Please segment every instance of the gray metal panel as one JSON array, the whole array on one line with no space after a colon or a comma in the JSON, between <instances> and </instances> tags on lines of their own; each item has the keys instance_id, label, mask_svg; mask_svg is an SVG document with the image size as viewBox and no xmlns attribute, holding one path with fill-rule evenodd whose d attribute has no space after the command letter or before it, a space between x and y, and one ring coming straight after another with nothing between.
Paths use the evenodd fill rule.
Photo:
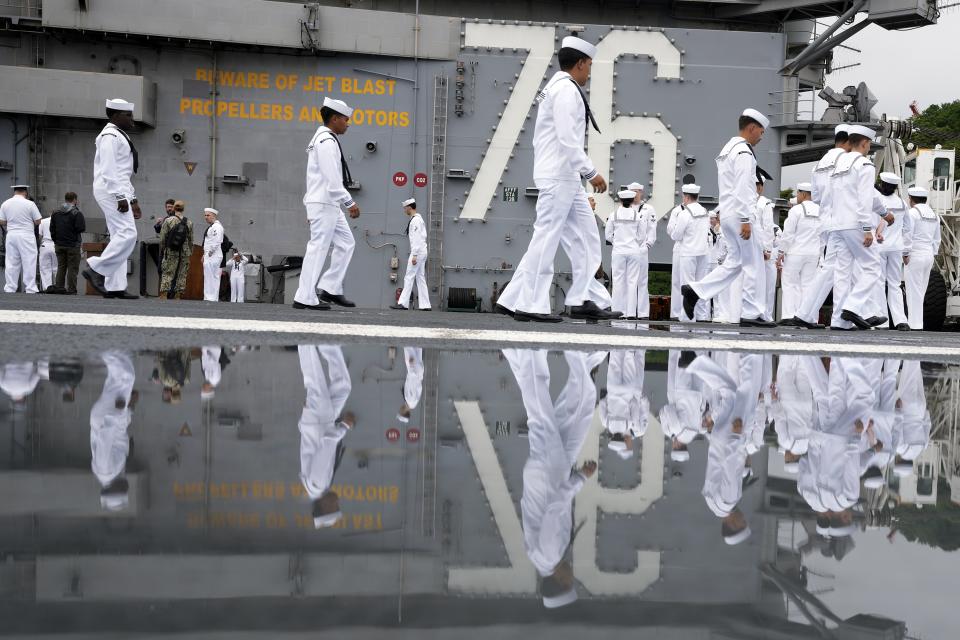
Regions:
<instances>
[{"instance_id":1,"label":"gray metal panel","mask_svg":"<svg viewBox=\"0 0 960 640\"><path fill-rule=\"evenodd\" d=\"M104 99L111 97L122 97L135 103L134 117L138 121L153 126L156 121L156 86L145 77L114 74L14 66L0 66L0 112L87 118L104 119Z\"/></svg>"},{"instance_id":2,"label":"gray metal panel","mask_svg":"<svg viewBox=\"0 0 960 640\"><path fill-rule=\"evenodd\" d=\"M73 0L48 0L44 3L43 25L47 27L101 31L301 49L308 48L311 39L323 50L406 57L415 56L415 17L410 14L329 7L319 7L317 29L308 31L303 24L308 15L302 4L259 0L209 0L199 3L188 0L166 0L161 3L133 3L123 0L96 0L87 11L80 11ZM436 16L421 16L420 57L442 59L455 58L459 39L459 19Z\"/></svg>"}]
</instances>

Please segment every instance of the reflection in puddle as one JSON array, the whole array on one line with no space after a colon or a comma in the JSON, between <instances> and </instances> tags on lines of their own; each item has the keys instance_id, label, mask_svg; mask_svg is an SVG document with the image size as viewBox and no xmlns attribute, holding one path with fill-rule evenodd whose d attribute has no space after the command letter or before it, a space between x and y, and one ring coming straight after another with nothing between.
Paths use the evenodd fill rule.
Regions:
<instances>
[{"instance_id":1,"label":"reflection in puddle","mask_svg":"<svg viewBox=\"0 0 960 640\"><path fill-rule=\"evenodd\" d=\"M133 603L241 602L246 598L370 598L355 606L394 607L374 624L397 626L404 599L446 605L442 626L550 621L548 610L566 607L565 619L635 627L650 624L709 629L735 624L756 636L775 623L795 638L832 632L865 637L942 636L952 622L944 591L957 571L957 509L950 490L957 478L956 367L912 361L695 351L459 351L366 345L302 345L286 348L212 346L137 353L112 351L83 358L0 365L0 417L7 435L0 445L0 554L8 560L0 574L0 607L20 603L20 630L151 628L148 621L83 623L76 608L50 619L59 606L119 607ZM608 605L625 599L655 608L610 622ZM905 593L878 579L877 568L887 566L917 586ZM296 626L293 619L267 607L264 624L277 630ZM207 629L221 610L213 606L181 624ZM701 605L669 623L660 618L672 605Z\"/></svg>"}]
</instances>

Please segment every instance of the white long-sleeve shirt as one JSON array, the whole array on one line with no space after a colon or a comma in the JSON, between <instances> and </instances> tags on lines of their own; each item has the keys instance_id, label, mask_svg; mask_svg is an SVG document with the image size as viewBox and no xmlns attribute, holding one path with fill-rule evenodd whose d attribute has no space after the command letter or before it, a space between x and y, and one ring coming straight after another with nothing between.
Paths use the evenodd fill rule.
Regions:
<instances>
[{"instance_id":1,"label":"white long-sleeve shirt","mask_svg":"<svg viewBox=\"0 0 960 640\"><path fill-rule=\"evenodd\" d=\"M25 234L34 235L37 220L41 220L41 215L35 203L19 194L4 201L0 207L0 220L5 221L8 235Z\"/></svg>"},{"instance_id":2,"label":"white long-sleeve shirt","mask_svg":"<svg viewBox=\"0 0 960 640\"><path fill-rule=\"evenodd\" d=\"M645 205L638 210L633 207L620 207L608 218L605 228L605 239L613 245L613 254L622 255L633 255L646 252L656 241L656 219L652 207Z\"/></svg>"},{"instance_id":3,"label":"white long-sleeve shirt","mask_svg":"<svg viewBox=\"0 0 960 640\"><path fill-rule=\"evenodd\" d=\"M911 255L934 255L938 253L941 242L941 228L939 216L925 203L921 203L910 209L909 214L912 224L911 246L910 251Z\"/></svg>"},{"instance_id":4,"label":"white long-sleeve shirt","mask_svg":"<svg viewBox=\"0 0 960 640\"><path fill-rule=\"evenodd\" d=\"M41 243L42 246L46 246L52 249L54 245L50 230L51 217L41 219L39 227L39 231Z\"/></svg>"},{"instance_id":5,"label":"white long-sleeve shirt","mask_svg":"<svg viewBox=\"0 0 960 640\"><path fill-rule=\"evenodd\" d=\"M408 235L410 246L410 254L418 258L422 258L428 256L427 233L425 223L422 217L418 212L411 217L408 228Z\"/></svg>"},{"instance_id":6,"label":"white long-sleeve shirt","mask_svg":"<svg viewBox=\"0 0 960 640\"><path fill-rule=\"evenodd\" d=\"M555 74L538 96L539 103L533 141L534 151L534 181L545 180L579 181L593 178L597 173L592 162L584 150L586 127L585 101L569 73L561 71Z\"/></svg>"},{"instance_id":7,"label":"white long-sleeve shirt","mask_svg":"<svg viewBox=\"0 0 960 640\"><path fill-rule=\"evenodd\" d=\"M727 243L723 235L722 230L717 230L715 233L711 230L709 237L709 257L711 269L723 263L726 258L728 251Z\"/></svg>"},{"instance_id":8,"label":"white long-sleeve shirt","mask_svg":"<svg viewBox=\"0 0 960 640\"><path fill-rule=\"evenodd\" d=\"M709 248L708 236L710 227L709 216L704 207L697 202L693 202L688 205L679 205L672 210L667 227L668 234L675 243L675 254L684 257L704 256L708 254Z\"/></svg>"},{"instance_id":9,"label":"white long-sleeve shirt","mask_svg":"<svg viewBox=\"0 0 960 640\"><path fill-rule=\"evenodd\" d=\"M812 201L822 207L824 206L824 197L829 187L829 181L832 174L838 158L846 152L840 148L833 148L827 152L813 168L811 178L811 187L812 185L811 197ZM828 214L828 210L823 213Z\"/></svg>"},{"instance_id":10,"label":"white long-sleeve shirt","mask_svg":"<svg viewBox=\"0 0 960 640\"><path fill-rule=\"evenodd\" d=\"M415 409L418 405L422 394L422 390L424 371L422 348L418 347L404 347L404 357L407 370L403 392L406 405L411 410Z\"/></svg>"},{"instance_id":11,"label":"white long-sleeve shirt","mask_svg":"<svg viewBox=\"0 0 960 640\"><path fill-rule=\"evenodd\" d=\"M883 230L884 240L880 245L880 252L901 252L905 254L910 254L912 240L913 220L908 214L909 208L902 198L895 194L888 196L884 196L878 193L885 212L888 212L894 216L895 222L891 225L886 225Z\"/></svg>"},{"instance_id":12,"label":"white long-sleeve shirt","mask_svg":"<svg viewBox=\"0 0 960 640\"><path fill-rule=\"evenodd\" d=\"M132 200L136 198L135 191L131 181L134 162L132 150L123 132L114 124L108 123L96 138L96 152L94 162L94 178L93 187L94 193L105 193L113 196L118 200Z\"/></svg>"},{"instance_id":13,"label":"white long-sleeve shirt","mask_svg":"<svg viewBox=\"0 0 960 640\"><path fill-rule=\"evenodd\" d=\"M219 386L222 376L222 367L220 363L220 359L222 352L222 348L218 346L206 346L202 348L201 365L205 381L215 387Z\"/></svg>"},{"instance_id":14,"label":"white long-sleeve shirt","mask_svg":"<svg viewBox=\"0 0 960 640\"><path fill-rule=\"evenodd\" d=\"M831 221L827 223L830 230L853 230L872 231L875 225L873 202L875 171L873 163L859 152L851 152L841 156L837 161L830 179L830 197Z\"/></svg>"},{"instance_id":15,"label":"white long-sleeve shirt","mask_svg":"<svg viewBox=\"0 0 960 640\"><path fill-rule=\"evenodd\" d=\"M308 158L306 177L306 192L303 199L304 204L323 204L341 206L348 208L354 205L354 201L344 185L344 180L340 147L335 135L328 127L322 126L317 129L306 150Z\"/></svg>"},{"instance_id":16,"label":"white long-sleeve shirt","mask_svg":"<svg viewBox=\"0 0 960 640\"><path fill-rule=\"evenodd\" d=\"M234 274L238 274L241 278L245 272L244 268L247 263L249 263L249 259L245 255L241 254L241 258L239 262L234 259L230 259L227 264L227 269L229 269L231 273L231 278Z\"/></svg>"},{"instance_id":17,"label":"white long-sleeve shirt","mask_svg":"<svg viewBox=\"0 0 960 640\"><path fill-rule=\"evenodd\" d=\"M222 258L222 243L224 239L224 230L219 220L215 220L208 228L205 232L203 240L203 245L205 257L213 257L220 254Z\"/></svg>"},{"instance_id":18,"label":"white long-sleeve shirt","mask_svg":"<svg viewBox=\"0 0 960 640\"><path fill-rule=\"evenodd\" d=\"M820 208L817 204L810 201L806 201L791 208L786 219L780 241L780 253L788 255L800 255L805 256L818 255L822 249Z\"/></svg>"},{"instance_id":19,"label":"white long-sleeve shirt","mask_svg":"<svg viewBox=\"0 0 960 640\"><path fill-rule=\"evenodd\" d=\"M723 148L716 160L718 171L719 207L724 215L735 216L743 223L752 222L757 197L756 192L756 176L757 162L751 146L741 136L734 136Z\"/></svg>"},{"instance_id":20,"label":"white long-sleeve shirt","mask_svg":"<svg viewBox=\"0 0 960 640\"><path fill-rule=\"evenodd\" d=\"M762 195L757 198L756 209L756 223L758 226L759 237L763 250L769 252L773 250L775 233L774 232L775 223L774 220L774 202Z\"/></svg>"},{"instance_id":21,"label":"white long-sleeve shirt","mask_svg":"<svg viewBox=\"0 0 960 640\"><path fill-rule=\"evenodd\" d=\"M335 472L338 445L349 430L348 424L335 420L341 412L351 389L349 373L339 347L301 345L298 349L301 369L306 391L305 405L299 423L300 434L301 481L310 498L316 500L323 496L330 488ZM326 361L329 374L325 373L321 359Z\"/></svg>"}]
</instances>

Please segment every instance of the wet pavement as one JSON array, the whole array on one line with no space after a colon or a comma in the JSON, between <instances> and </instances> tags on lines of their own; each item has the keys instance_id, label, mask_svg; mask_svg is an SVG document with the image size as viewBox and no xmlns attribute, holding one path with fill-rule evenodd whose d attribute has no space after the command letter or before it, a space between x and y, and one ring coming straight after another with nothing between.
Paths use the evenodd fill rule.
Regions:
<instances>
[{"instance_id":1,"label":"wet pavement","mask_svg":"<svg viewBox=\"0 0 960 640\"><path fill-rule=\"evenodd\" d=\"M194 334L162 326L103 350L103 329L72 327L73 341L31 324L45 339L30 356L5 340L0 363L0 635L186 633L208 635L261 632L361 637L465 636L530 637L629 632L633 637L840 638L953 638L952 591L960 565L958 412L960 367L937 359L848 357L719 349L533 349L357 337L343 343L260 333L246 339L206 329ZM668 326L648 333L688 335ZM218 317L236 307L215 306Z\"/></svg>"}]
</instances>

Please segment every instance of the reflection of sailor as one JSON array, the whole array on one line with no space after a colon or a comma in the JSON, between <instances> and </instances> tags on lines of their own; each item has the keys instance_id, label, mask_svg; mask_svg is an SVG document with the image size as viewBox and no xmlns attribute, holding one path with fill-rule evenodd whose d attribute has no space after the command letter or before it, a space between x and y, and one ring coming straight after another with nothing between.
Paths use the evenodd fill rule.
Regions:
<instances>
[{"instance_id":1,"label":"reflection of sailor","mask_svg":"<svg viewBox=\"0 0 960 640\"><path fill-rule=\"evenodd\" d=\"M671 459L676 462L686 462L689 458L688 446L697 435L704 432L704 422L707 416L705 399L700 389L699 379L692 376L686 368L681 368L681 358L685 362L696 356L691 352L680 352L672 349L668 354L667 389L667 404L660 409L659 416L664 435L671 439Z\"/></svg>"},{"instance_id":2,"label":"reflection of sailor","mask_svg":"<svg viewBox=\"0 0 960 640\"><path fill-rule=\"evenodd\" d=\"M100 356L108 369L102 393L91 409L90 419L91 431L90 435L92 459L91 467L101 486L101 507L107 510L115 511L124 509L128 503L129 485L124 473L131 442L127 431L132 419L132 412L137 400L137 392L133 390L135 379L135 372L131 356L127 352L109 351Z\"/></svg>"},{"instance_id":3,"label":"reflection of sailor","mask_svg":"<svg viewBox=\"0 0 960 640\"><path fill-rule=\"evenodd\" d=\"M778 393L771 407L778 444L784 455L784 468L789 473L797 473L799 469L799 460L808 450L810 433L814 419L814 404L813 389L802 367L803 359L808 356L780 355L777 373L777 385Z\"/></svg>"},{"instance_id":4,"label":"reflection of sailor","mask_svg":"<svg viewBox=\"0 0 960 640\"><path fill-rule=\"evenodd\" d=\"M404 359L407 369L407 373L403 389L404 403L401 407L397 416L398 420L403 423L409 422L411 412L418 406L421 397L424 372L422 347L404 347Z\"/></svg>"},{"instance_id":5,"label":"reflection of sailor","mask_svg":"<svg viewBox=\"0 0 960 640\"><path fill-rule=\"evenodd\" d=\"M37 364L32 362L7 363L0 368L0 388L15 402L20 402L33 393L40 379Z\"/></svg>"},{"instance_id":6,"label":"reflection of sailor","mask_svg":"<svg viewBox=\"0 0 960 640\"><path fill-rule=\"evenodd\" d=\"M932 423L926 402L920 361L904 361L900 381L900 397L902 401L902 420L900 432L896 438L896 464L894 470L899 477L909 476L913 471L913 463L929 444Z\"/></svg>"},{"instance_id":7,"label":"reflection of sailor","mask_svg":"<svg viewBox=\"0 0 960 640\"><path fill-rule=\"evenodd\" d=\"M608 447L625 460L633 456L633 440L643 436L646 431L648 421L649 403L643 393L645 358L645 350L611 351L607 377L607 395L601 400L599 405L601 422L610 436Z\"/></svg>"},{"instance_id":8,"label":"reflection of sailor","mask_svg":"<svg viewBox=\"0 0 960 640\"><path fill-rule=\"evenodd\" d=\"M530 453L523 470L522 521L526 553L542 579L541 591L546 608L557 608L571 603L577 599L571 566L563 557L572 540L573 499L584 483L596 470L596 462L588 462L580 470L572 470L588 432L596 406L596 391L590 371L604 360L606 353L564 352L569 369L569 377L555 404L550 397L550 375L546 351L507 349L504 354L510 365L521 391L529 429Z\"/></svg>"},{"instance_id":9,"label":"reflection of sailor","mask_svg":"<svg viewBox=\"0 0 960 640\"><path fill-rule=\"evenodd\" d=\"M220 361L222 350L220 346L207 346L202 348L201 364L204 378L204 382L201 389L201 399L209 399L214 397L216 387L219 385L222 374L222 370Z\"/></svg>"},{"instance_id":10,"label":"reflection of sailor","mask_svg":"<svg viewBox=\"0 0 960 640\"><path fill-rule=\"evenodd\" d=\"M342 517L338 495L330 489L334 475L343 457L344 449L341 442L349 429L353 428L355 419L349 412L341 414L351 389L350 377L340 346L302 345L298 347L301 370L306 391L306 400L299 424L300 434L301 481L313 504L314 526L319 529L335 525ZM322 368L325 360L328 372Z\"/></svg>"}]
</instances>

